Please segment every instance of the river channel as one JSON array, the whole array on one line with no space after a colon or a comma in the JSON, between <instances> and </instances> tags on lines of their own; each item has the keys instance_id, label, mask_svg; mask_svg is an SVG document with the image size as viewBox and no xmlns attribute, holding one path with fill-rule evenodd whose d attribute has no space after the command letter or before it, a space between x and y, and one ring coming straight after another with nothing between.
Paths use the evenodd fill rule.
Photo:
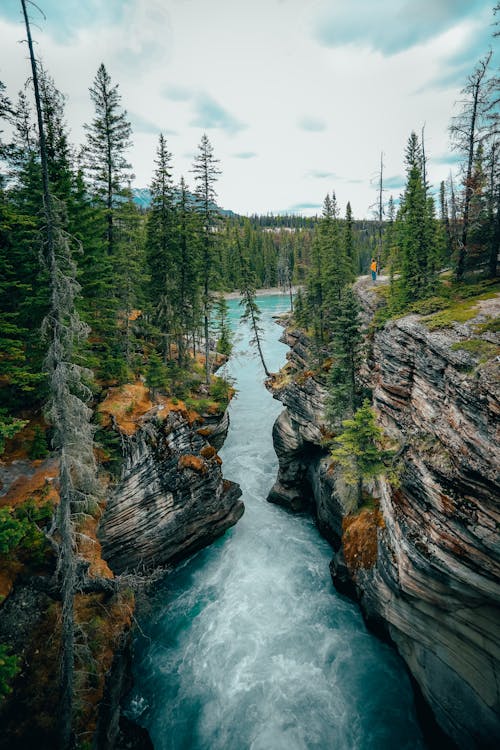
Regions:
<instances>
[{"instance_id":1,"label":"river channel","mask_svg":"<svg viewBox=\"0 0 500 750\"><path fill-rule=\"evenodd\" d=\"M159 588L141 622L134 648L134 687L127 706L130 716L148 729L156 750L389 750L424 750L425 746L415 714L412 690L403 663L395 651L367 631L357 606L333 589L328 566L332 551L307 514L294 515L265 501L276 476L277 462L272 443L272 426L282 407L264 388L262 366L249 345L249 327L239 322L238 302L232 299L229 312L236 335L235 352L227 368L239 391L230 406L231 427L222 453L224 476L241 484L246 511L239 523L217 542L181 564ZM259 297L262 314L265 356L270 370L276 370L285 363L286 346L278 341L281 331L272 316L288 309L286 296Z\"/></svg>"}]
</instances>

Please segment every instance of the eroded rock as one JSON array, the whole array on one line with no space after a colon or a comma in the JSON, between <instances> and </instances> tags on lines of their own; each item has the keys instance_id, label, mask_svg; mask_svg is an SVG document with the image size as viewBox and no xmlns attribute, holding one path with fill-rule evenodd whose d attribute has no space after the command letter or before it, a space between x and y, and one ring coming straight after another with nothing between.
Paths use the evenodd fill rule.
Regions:
<instances>
[{"instance_id":1,"label":"eroded rock","mask_svg":"<svg viewBox=\"0 0 500 750\"><path fill-rule=\"evenodd\" d=\"M286 406L273 431L280 468L270 499L302 507L295 498L308 494L313 501L321 530L331 539L338 551L331 565L334 579L345 593L357 595L366 618L377 631L389 635L404 658L441 727L461 749L494 748L500 741L500 572L499 441L500 381L497 361L481 362L469 352L451 346L471 336L472 324L431 332L415 314L389 323L374 336L367 379L381 426L401 448L403 470L398 490L382 480L371 490L379 497L382 520L377 530L378 544L373 564L353 565L339 548L343 518L355 508L355 501L332 470L322 446L326 390L312 377L300 378L300 372L310 366L309 341L300 331L285 332L283 339L292 347L289 357L291 377L272 391ZM375 292L362 286L360 296L367 322L378 305Z\"/></svg>"},{"instance_id":2,"label":"eroded rock","mask_svg":"<svg viewBox=\"0 0 500 750\"><path fill-rule=\"evenodd\" d=\"M177 561L206 545L222 534L240 518L244 510L239 486L223 479L218 456L211 451L204 450L213 435L217 446L226 434L228 421L224 420L222 429L217 425L208 425L209 436L198 433L181 412L172 412L162 421L156 418L146 420L135 434L124 439L125 463L121 478L107 504L100 526L103 555L116 573L163 565Z\"/></svg>"}]
</instances>

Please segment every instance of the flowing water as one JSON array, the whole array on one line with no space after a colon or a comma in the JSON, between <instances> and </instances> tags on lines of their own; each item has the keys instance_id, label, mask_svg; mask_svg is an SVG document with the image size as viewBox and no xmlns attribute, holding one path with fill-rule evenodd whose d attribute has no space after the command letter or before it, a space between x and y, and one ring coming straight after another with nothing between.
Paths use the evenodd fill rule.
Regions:
<instances>
[{"instance_id":1,"label":"flowing water","mask_svg":"<svg viewBox=\"0 0 500 750\"><path fill-rule=\"evenodd\" d=\"M185 562L168 577L156 595L135 642L134 669L135 685L127 707L130 716L148 729L156 750L421 750L425 747L415 716L412 693L403 664L394 651L367 632L357 607L334 590L327 567L333 552L308 515L293 515L265 501L277 473L277 461L272 444L272 425L283 406L265 391L261 363L249 349L249 327L238 323L238 302L230 301L230 315L237 333L236 350L230 364L230 371L239 393L230 406L231 427L222 453L224 476L241 484L246 511L242 519L223 538ZM281 331L271 316L287 309L287 299L280 296L259 298L265 332L264 352L270 370L277 370L285 361L286 347L278 341Z\"/></svg>"}]
</instances>

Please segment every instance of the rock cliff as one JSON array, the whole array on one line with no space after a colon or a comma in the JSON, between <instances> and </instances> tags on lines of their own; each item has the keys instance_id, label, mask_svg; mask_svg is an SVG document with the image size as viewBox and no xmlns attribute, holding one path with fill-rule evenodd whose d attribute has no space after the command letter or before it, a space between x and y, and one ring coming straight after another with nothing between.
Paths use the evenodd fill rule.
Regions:
<instances>
[{"instance_id":1,"label":"rock cliff","mask_svg":"<svg viewBox=\"0 0 500 750\"><path fill-rule=\"evenodd\" d=\"M320 527L338 550L332 565L334 580L356 592L367 620L388 633L401 653L441 727L460 748L494 748L500 740L500 656L498 637L500 630L499 458L498 433L500 406L500 382L497 358L484 361L473 347L462 346L485 318L479 305L475 319L432 332L417 315L390 322L374 335L368 376L379 421L388 435L400 446L402 461L401 485L395 490L383 479L370 488L380 503L376 511L356 510L356 502L329 461L321 439L324 434L325 389L318 378L306 371L308 339L298 332L285 332L285 340L292 346L288 369L272 383L274 395L287 406L273 430L280 467L278 479L269 499L300 508L312 498ZM372 295L363 290L365 313L368 317L375 306ZM491 332L483 338L493 341Z\"/></svg>"},{"instance_id":2,"label":"rock cliff","mask_svg":"<svg viewBox=\"0 0 500 750\"><path fill-rule=\"evenodd\" d=\"M174 562L204 546L222 534L241 517L244 507L239 499L241 492L238 485L223 479L221 469L221 461L216 451L223 443L228 427L227 413L221 418L206 417L201 428L192 423L184 411L170 411L165 418L161 411L153 410L143 419L140 428L132 435L123 435L124 463L121 477L108 502L100 526L100 537L103 547L103 555L115 572L129 571Z\"/></svg>"}]
</instances>

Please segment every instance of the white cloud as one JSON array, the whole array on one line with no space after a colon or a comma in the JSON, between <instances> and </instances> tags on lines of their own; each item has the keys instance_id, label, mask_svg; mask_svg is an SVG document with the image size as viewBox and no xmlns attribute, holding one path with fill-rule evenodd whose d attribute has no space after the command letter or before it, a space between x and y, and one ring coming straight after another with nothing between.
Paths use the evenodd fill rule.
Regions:
<instances>
[{"instance_id":1,"label":"white cloud","mask_svg":"<svg viewBox=\"0 0 500 750\"><path fill-rule=\"evenodd\" d=\"M68 39L62 32L48 33L55 11L48 15L45 34L33 29L45 63L60 89L69 96L67 116L75 142L83 138L82 124L93 116L88 90L100 62L104 61L114 81L120 84L123 104L139 126L130 156L139 187L149 184L159 129L166 132L177 178L183 173L189 181L192 156L206 127L223 171L217 188L222 206L244 213L276 211L291 206L302 206L305 213L315 213L327 190L335 189L341 212L349 199L356 217L367 215L376 193L370 181L376 174L382 149L388 176L402 174L404 145L411 130L426 124L426 149L430 160L430 179L435 185L446 176L450 165L431 158L449 152L447 129L459 83L440 90L432 86L464 41L464 26L440 21L440 36L422 32L419 44L389 57L366 46L321 46L314 37L321 3L300 0L239 2L224 0L124 0L113 24L108 13L79 28ZM24 35L20 24L4 21L0 7L1 76L13 97L29 74L25 49L16 42ZM352 18L359 26L359 13L348 4ZM94 5L96 15L101 4Z\"/></svg>"}]
</instances>

